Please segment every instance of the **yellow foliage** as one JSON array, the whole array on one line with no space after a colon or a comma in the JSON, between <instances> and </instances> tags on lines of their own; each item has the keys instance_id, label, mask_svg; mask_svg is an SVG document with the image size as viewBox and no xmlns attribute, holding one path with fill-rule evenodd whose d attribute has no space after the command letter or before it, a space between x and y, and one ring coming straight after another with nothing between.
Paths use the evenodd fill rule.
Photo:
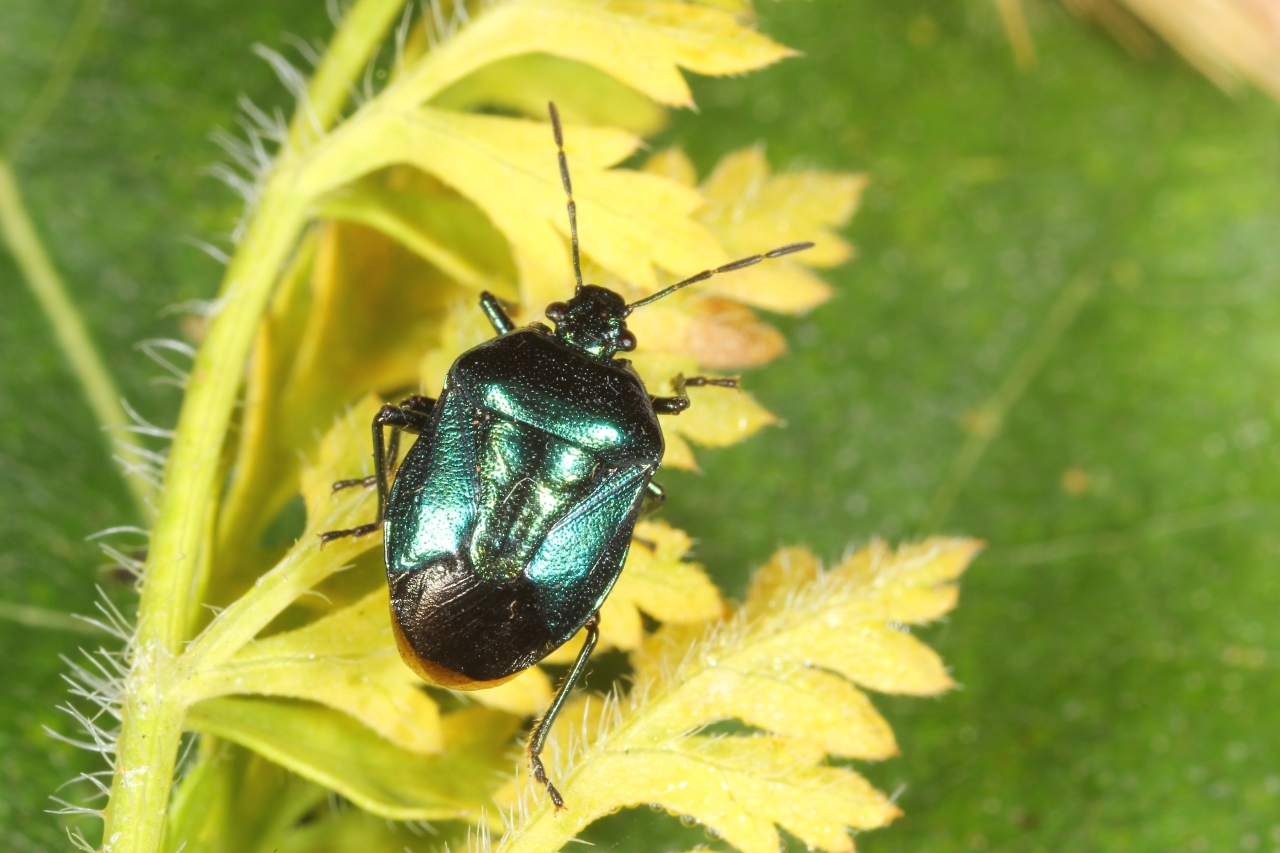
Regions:
<instances>
[{"instance_id":1,"label":"yellow foliage","mask_svg":"<svg viewBox=\"0 0 1280 853\"><path fill-rule=\"evenodd\" d=\"M470 708L445 716L442 727L448 748L440 754L420 755L401 750L345 715L316 706L291 705L269 700L222 698L201 703L192 710L187 721L190 729L230 740L340 794L366 810L387 818L405 820L478 819L490 801L495 781L515 757L509 741L520 722L509 715L483 708Z\"/></svg>"},{"instance_id":2,"label":"yellow foliage","mask_svg":"<svg viewBox=\"0 0 1280 853\"><path fill-rule=\"evenodd\" d=\"M682 73L742 74L793 54L752 29L746 0L532 0L442 5L457 12L457 26L416 27L385 86L342 115L343 98L394 16L387 0L358 0L267 174L222 294L229 306L209 328L214 370L192 375L205 414L185 416L174 446L228 472L225 484L171 492L191 505L162 508L159 531L174 543L206 518L197 558L152 561L189 628L152 672L139 652L129 683L152 685L144 703L125 696L122 750L137 777L117 777L108 817L125 828L130 851L161 849L134 838L162 838L169 772L147 770L173 758L181 728L202 733L201 755L176 793L165 845L208 853L254 849L310 849L288 833L255 835L235 825L246 796L279 797L279 827L300 828L330 790L382 818L479 822L485 805L511 796L517 732L551 701L551 680L536 666L501 687L453 698L420 684L396 654L382 577L373 568L382 533L320 545L318 534L371 521L376 499L369 489L331 490L333 481L372 474L368 424L384 400L415 391L437 394L456 355L493 335L475 303L481 289L507 300L523 322L572 292L568 223L544 101L561 103L588 275L633 299L705 268L800 240L816 239L816 250L708 282L637 313L635 365L653 394L674 393L673 378L761 365L785 351L784 341L750 309L798 312L818 304L829 292L808 269L838 263L852 252L833 232L853 212L862 178L814 172L771 174L759 149L731 154L703 184L679 151L659 153L642 169L619 168L675 108L694 105ZM824 764L826 755L878 759L896 750L891 732L856 685L900 692L931 693L949 684L933 653L888 623L934 618L945 598L945 581L880 583L907 556L875 553L823 575L802 551L764 569L746 603L733 615L701 567L687 559L691 538L662 522L643 522L602 617L602 644L633 653L641 685L620 707L586 709L591 743L563 776L573 811L557 824L536 808L509 843L548 853L605 809L647 801L701 819L742 850L774 853L779 825L818 848L848 850L846 829L882 825L896 810L855 773ZM666 421L667 467L695 468L692 446L729 446L777 420L744 390L692 387L690 410ZM306 526L294 542L264 542L264 534L300 494ZM328 837L333 850L398 849L386 833ZM769 734L718 739L695 732L709 721L732 718ZM362 827L331 809L316 825ZM242 409L232 411L240 377L246 377ZM151 603L142 623L168 616ZM833 638L831 624L856 627ZM663 625L647 634L645 616Z\"/></svg>"},{"instance_id":3,"label":"yellow foliage","mask_svg":"<svg viewBox=\"0 0 1280 853\"><path fill-rule=\"evenodd\" d=\"M478 69L508 57L534 53L547 53L591 65L660 103L672 106L693 107L692 97L679 69L684 68L703 75L720 76L758 69L795 53L742 26L732 14L682 3L645 0L512 0L488 8L458 35L430 53L408 77L396 100L420 103Z\"/></svg>"},{"instance_id":4,"label":"yellow foliage","mask_svg":"<svg viewBox=\"0 0 1280 853\"><path fill-rule=\"evenodd\" d=\"M694 469L696 464L685 440L707 447L722 447L734 444L752 435L764 427L777 423L777 418L762 406L747 391L713 386L687 388L691 406L678 416L664 420L664 436L668 445L663 464L668 467ZM697 364L692 357L641 350L635 354L634 364L652 394L674 394L673 380L680 375L688 376L701 375Z\"/></svg>"},{"instance_id":5,"label":"yellow foliage","mask_svg":"<svg viewBox=\"0 0 1280 853\"><path fill-rule=\"evenodd\" d=\"M831 230L848 222L867 182L866 176L803 170L772 175L762 148L754 147L726 156L701 186L708 205L698 218L708 226L731 254L753 254L762 246L780 245L801 240L813 240L815 248L775 263L758 265L733 276L720 276L708 282L705 290L751 306L784 313L800 313L823 303L830 295L830 288L807 268L835 266L851 258L854 250Z\"/></svg>"},{"instance_id":6,"label":"yellow foliage","mask_svg":"<svg viewBox=\"0 0 1280 853\"><path fill-rule=\"evenodd\" d=\"M972 540L937 538L894 550L876 541L826 573L805 549L785 549L759 571L746 601L734 616L698 634L685 626L663 627L635 656L636 686L629 695L569 707L566 718L582 721L577 732L557 735L558 768L552 772L569 808L558 816L537 788L506 789L499 797L514 798L517 817L497 848L504 853L547 853L558 849L594 820L621 807L651 804L698 821L744 853L777 853L781 826L810 846L831 851L851 851L849 831L883 826L899 814L895 806L852 770L826 764L827 756L878 760L897 752L891 730L858 687L893 693L933 695L952 685L937 655L902 627L939 618L956 603L955 581L981 546ZM733 718L761 730L763 734L710 737L696 733L708 724Z\"/></svg>"},{"instance_id":7,"label":"yellow foliage","mask_svg":"<svg viewBox=\"0 0 1280 853\"><path fill-rule=\"evenodd\" d=\"M443 746L438 708L421 688L419 679L401 662L391 631L386 590L378 590L357 603L293 631L268 637L246 647L224 665L201 674L192 684L192 691L211 695L260 694L312 700L345 712L393 743L415 752L438 752Z\"/></svg>"}]
</instances>

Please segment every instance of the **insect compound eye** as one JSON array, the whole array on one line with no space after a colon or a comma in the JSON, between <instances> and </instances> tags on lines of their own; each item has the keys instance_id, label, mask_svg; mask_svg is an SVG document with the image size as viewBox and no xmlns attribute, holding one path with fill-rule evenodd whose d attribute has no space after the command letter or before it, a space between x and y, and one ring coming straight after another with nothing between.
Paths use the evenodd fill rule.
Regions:
<instances>
[{"instance_id":1,"label":"insect compound eye","mask_svg":"<svg viewBox=\"0 0 1280 853\"><path fill-rule=\"evenodd\" d=\"M637 340L634 334L629 330L622 330L618 336L618 350L628 352L634 350L637 344Z\"/></svg>"},{"instance_id":2,"label":"insect compound eye","mask_svg":"<svg viewBox=\"0 0 1280 853\"><path fill-rule=\"evenodd\" d=\"M562 302L553 302L548 305L545 310L545 316L554 322L559 322L565 317L568 311L568 307L566 303Z\"/></svg>"}]
</instances>

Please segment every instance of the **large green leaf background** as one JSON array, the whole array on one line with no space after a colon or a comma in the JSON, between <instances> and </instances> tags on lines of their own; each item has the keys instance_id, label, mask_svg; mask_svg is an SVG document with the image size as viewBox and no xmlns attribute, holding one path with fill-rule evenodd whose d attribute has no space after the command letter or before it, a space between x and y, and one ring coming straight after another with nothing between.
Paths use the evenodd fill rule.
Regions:
<instances>
[{"instance_id":1,"label":"large green leaf background","mask_svg":"<svg viewBox=\"0 0 1280 853\"><path fill-rule=\"evenodd\" d=\"M858 839L863 850L1280 850L1280 627L1280 429L1280 125L1276 107L1256 94L1230 100L1169 54L1140 63L1053 5L1033 5L1039 65L1016 72L990 6L979 2L821 0L761 7L763 29L807 55L746 79L695 83L702 114L679 116L662 140L684 145L704 171L723 153L765 138L772 164L869 171L875 181L850 231L861 257L832 276L840 296L808 317L784 323L793 354L748 377L751 389L787 422L743 446L702 454L702 475L666 475L670 518L700 538L699 554L731 593L741 594L748 570L781 542L803 542L832 557L875 534L897 539L938 529L982 536L991 546L967 577L960 609L931 635L963 688L938 700L883 700L905 754L868 771L908 812L894 828ZM33 212L130 401L161 424L173 422L177 392L147 383L158 371L130 348L137 339L176 331L163 306L213 293L220 269L180 238L228 231L238 205L199 169L218 156L206 133L232 123L239 91L276 104L280 91L248 46L328 33L320 3L113 2L69 94L17 164ZM91 609L99 559L84 535L135 520L71 376L9 258L0 254L0 599L72 611ZM90 761L42 734L43 725L70 732L59 714L61 661L88 637L0 622L0 846L16 851L61 849L65 843L45 797ZM41 80L75 6L65 0L15 0L0 7L0 121L11 124ZM702 838L696 831L644 811L615 815L591 830L593 842L633 850L685 849Z\"/></svg>"}]
</instances>

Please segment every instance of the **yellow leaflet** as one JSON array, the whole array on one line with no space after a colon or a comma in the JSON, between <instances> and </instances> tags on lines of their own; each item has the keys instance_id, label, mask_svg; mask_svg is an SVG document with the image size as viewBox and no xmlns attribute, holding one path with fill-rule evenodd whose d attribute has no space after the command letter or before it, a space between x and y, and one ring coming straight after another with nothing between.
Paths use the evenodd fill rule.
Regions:
<instances>
[{"instance_id":1,"label":"yellow leaflet","mask_svg":"<svg viewBox=\"0 0 1280 853\"><path fill-rule=\"evenodd\" d=\"M702 220L714 228L731 251L745 251L747 247L811 240L816 247L793 257L795 262L818 267L835 266L851 258L853 248L831 231L846 223L855 211L868 179L865 175L804 170L772 174L762 148L758 146L737 151L723 158L701 187L709 203Z\"/></svg>"},{"instance_id":2,"label":"yellow leaflet","mask_svg":"<svg viewBox=\"0 0 1280 853\"><path fill-rule=\"evenodd\" d=\"M720 738L677 736L655 743L637 743L618 733L619 747L603 753L589 752L591 785L563 789L569 811L550 817L540 803L526 824L502 840L500 851L554 851L596 819L621 807L655 804L674 814L692 816L744 853L777 853L781 841L775 825L784 827L812 848L842 852L854 849L847 829L868 829L884 825L899 814L898 809L857 774L845 769L822 765L822 752L797 740L764 736ZM566 709L565 716L576 723L580 704ZM500 803L513 795L509 788L496 795ZM586 730L597 728L592 718Z\"/></svg>"},{"instance_id":3,"label":"yellow leaflet","mask_svg":"<svg viewBox=\"0 0 1280 853\"><path fill-rule=\"evenodd\" d=\"M664 624L697 624L717 618L723 614L724 605L718 590L700 565L685 560L693 541L686 533L663 522L640 522L637 526L624 570L606 603L606 607L616 599L616 607L642 611ZM615 639L615 645L626 650L639 649L642 636L638 630L623 642L621 636Z\"/></svg>"},{"instance_id":4,"label":"yellow leaflet","mask_svg":"<svg viewBox=\"0 0 1280 853\"><path fill-rule=\"evenodd\" d=\"M666 124L667 110L615 78L591 66L547 54L528 54L498 61L459 81L431 101L434 107L470 113L493 107L539 119L546 118L548 101L554 101L563 119L568 123L618 127L642 136L654 135Z\"/></svg>"},{"instance_id":5,"label":"yellow leaflet","mask_svg":"<svg viewBox=\"0 0 1280 853\"><path fill-rule=\"evenodd\" d=\"M763 150L757 146L726 156L701 186L708 203L699 218L708 225L731 254L745 256L791 242L812 240L815 248L779 261L760 265L706 282L706 290L764 309L786 313L804 312L829 298L831 288L804 267L831 267L850 259L854 250L832 230L845 224L852 215L867 181L864 175L811 171L771 174Z\"/></svg>"},{"instance_id":6,"label":"yellow leaflet","mask_svg":"<svg viewBox=\"0 0 1280 853\"><path fill-rule=\"evenodd\" d=\"M570 810L556 817L537 790L526 820L504 839L500 849L508 853L542 853L557 849L597 817L629 804L654 803L697 820L746 853L777 853L781 826L812 847L833 851L852 851L848 830L880 827L899 814L891 802L852 771L827 765L827 755L881 759L897 751L890 729L852 680L886 689L917 693L944 689L949 683L923 644L889 626L938 616L955 601L953 581L980 547L971 540L935 539L894 551L877 542L824 575L811 552L786 548L760 571L740 612L697 639L689 626L663 626L634 657L637 685L632 694L593 712L579 703L565 713L568 721L582 718L578 733L557 735L552 752L562 763L553 772ZM696 737L685 733L725 718L736 718L771 733L766 736Z\"/></svg>"},{"instance_id":7,"label":"yellow leaflet","mask_svg":"<svg viewBox=\"0 0 1280 853\"><path fill-rule=\"evenodd\" d=\"M680 415L662 417L661 421L668 446L667 464L672 464L672 438L682 438L703 446L720 447L731 445L748 437L763 427L777 423L777 418L761 406L748 392L738 389L710 386L687 388L692 405ZM635 365L651 394L667 395L675 393L670 381L680 373L687 377L701 375L693 359L674 355L638 351L634 357Z\"/></svg>"},{"instance_id":8,"label":"yellow leaflet","mask_svg":"<svg viewBox=\"0 0 1280 853\"><path fill-rule=\"evenodd\" d=\"M697 471L698 467L691 447L679 434L672 430L665 430L664 437L666 447L662 463L664 467L680 470Z\"/></svg>"},{"instance_id":9,"label":"yellow leaflet","mask_svg":"<svg viewBox=\"0 0 1280 853\"><path fill-rule=\"evenodd\" d=\"M431 195L388 189L366 179L327 196L319 206L319 213L324 217L362 224L382 232L417 254L456 282L477 292L488 290L505 299L517 299L515 284L500 272L490 259L506 250L499 236L496 241L482 239L492 228L482 215L464 200L439 194Z\"/></svg>"},{"instance_id":10,"label":"yellow leaflet","mask_svg":"<svg viewBox=\"0 0 1280 853\"><path fill-rule=\"evenodd\" d=\"M734 370L764 364L785 352L785 341L777 330L757 319L749 309L728 300L709 295L710 291L701 286L647 308L629 319L629 327L637 332L643 348L691 354L700 367L710 370ZM673 148L661 151L649 158L644 167L645 172L662 176L686 186L697 186L697 176L693 164L681 150ZM780 245L776 235L766 235L767 241L742 254L755 254ZM720 283L730 289L751 284ZM769 307L787 304L774 297ZM738 277L753 268L731 274ZM811 298L802 296L801 301L807 305Z\"/></svg>"},{"instance_id":11,"label":"yellow leaflet","mask_svg":"<svg viewBox=\"0 0 1280 853\"><path fill-rule=\"evenodd\" d=\"M340 492L334 492L331 485L338 480L366 476L373 473L369 425L383 403L370 393L337 419L321 440L312 463L304 466L300 478L300 490L307 507L308 530L318 529L317 520L330 514L334 505L343 497L363 495L367 491L358 487ZM362 537L358 542L363 550L377 543L374 537Z\"/></svg>"},{"instance_id":12,"label":"yellow leaflet","mask_svg":"<svg viewBox=\"0 0 1280 853\"><path fill-rule=\"evenodd\" d=\"M693 542L686 533L663 522L641 522L637 526L623 571L601 609L600 644L602 648L638 649L644 640L640 611L665 624L699 624L722 616L724 606L718 590L700 565L683 560ZM552 663L571 663L581 646L582 638L577 637L547 659Z\"/></svg>"},{"instance_id":13,"label":"yellow leaflet","mask_svg":"<svg viewBox=\"0 0 1280 853\"><path fill-rule=\"evenodd\" d=\"M387 164L408 163L430 173L476 203L509 240L525 286L532 276L535 289L524 293L526 304L538 305L569 295L572 274L563 238L569 231L549 125L528 120L469 115L424 108L399 111L379 110L336 131L307 170L306 193L322 193ZM654 265L673 271L699 268L728 259L716 239L690 216L703 202L698 192L650 174L606 168L627 156L639 142L633 135L614 130L574 127L565 130L566 149L571 160L584 251L619 277L651 290L657 284Z\"/></svg>"},{"instance_id":14,"label":"yellow leaflet","mask_svg":"<svg viewBox=\"0 0 1280 853\"><path fill-rule=\"evenodd\" d=\"M747 601L752 608L759 611L778 610L787 607L787 597L794 591L817 580L821 572L821 564L813 553L806 548L792 546L783 548L776 552L769 561L754 572L748 592Z\"/></svg>"},{"instance_id":15,"label":"yellow leaflet","mask_svg":"<svg viewBox=\"0 0 1280 853\"><path fill-rule=\"evenodd\" d=\"M681 149L674 147L660 150L647 159L643 167L644 171L662 176L688 187L696 187L698 182L696 169L690 159Z\"/></svg>"},{"instance_id":16,"label":"yellow leaflet","mask_svg":"<svg viewBox=\"0 0 1280 853\"><path fill-rule=\"evenodd\" d=\"M758 737L723 739L686 737L629 754L611 754L602 760L599 784L589 796L594 803L582 803L584 809L598 803L636 805L653 802L679 814L693 815L744 853L776 853L782 845L774 824L784 827L809 847L832 851L850 851L854 848L845 828L866 829L884 825L899 814L899 810L858 775L843 769L821 765L821 752L782 738Z\"/></svg>"},{"instance_id":17,"label":"yellow leaflet","mask_svg":"<svg viewBox=\"0 0 1280 853\"><path fill-rule=\"evenodd\" d=\"M426 55L389 95L395 103L407 107L428 101L451 84L489 64L505 58L532 53L546 53L585 63L608 73L662 104L687 107L694 105L680 67L705 75L739 74L771 64L795 53L745 27L730 13L681 3L638 0L514 0L486 8L459 34Z\"/></svg>"},{"instance_id":18,"label":"yellow leaflet","mask_svg":"<svg viewBox=\"0 0 1280 853\"><path fill-rule=\"evenodd\" d=\"M443 747L438 707L421 688L421 681L402 663L390 627L387 593L384 588L301 629L267 637L243 648L231 661L200 675L190 684L194 695L205 697L234 694L259 694L311 700L345 712L395 744L415 752L437 752Z\"/></svg>"},{"instance_id":19,"label":"yellow leaflet","mask_svg":"<svg viewBox=\"0 0 1280 853\"><path fill-rule=\"evenodd\" d=\"M688 334L686 351L693 356L699 366L709 370L733 370L763 365L786 352L786 341L776 329L761 321L748 308L730 301L714 297L701 297L693 304L694 312Z\"/></svg>"},{"instance_id":20,"label":"yellow leaflet","mask_svg":"<svg viewBox=\"0 0 1280 853\"><path fill-rule=\"evenodd\" d=\"M628 327L637 335L642 352L692 355L698 366L710 370L733 370L765 364L786 351L785 340L777 330L757 318L748 308L718 297L700 295L695 291L677 295L644 307L627 318Z\"/></svg>"},{"instance_id":21,"label":"yellow leaflet","mask_svg":"<svg viewBox=\"0 0 1280 853\"><path fill-rule=\"evenodd\" d=\"M460 354L494 337L494 329L478 306L478 300L468 299L455 300L441 324L439 331L440 344L426 350L419 363L419 376L423 393L436 398L441 392L449 369Z\"/></svg>"},{"instance_id":22,"label":"yellow leaflet","mask_svg":"<svg viewBox=\"0 0 1280 853\"><path fill-rule=\"evenodd\" d=\"M442 720L446 751L430 755L412 754L385 740L344 714L317 706L273 700L220 698L199 703L190 712L187 723L189 729L234 741L305 777L337 792L367 811L394 820L478 819L491 800L496 781L506 774L515 758L508 750L520 720L507 714L476 707L449 714Z\"/></svg>"}]
</instances>

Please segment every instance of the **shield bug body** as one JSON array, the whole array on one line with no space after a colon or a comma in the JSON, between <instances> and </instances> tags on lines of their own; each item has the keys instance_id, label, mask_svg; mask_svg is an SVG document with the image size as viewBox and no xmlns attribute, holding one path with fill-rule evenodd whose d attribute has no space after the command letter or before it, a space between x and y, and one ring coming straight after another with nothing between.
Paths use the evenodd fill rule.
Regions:
<instances>
[{"instance_id":1,"label":"shield bug body","mask_svg":"<svg viewBox=\"0 0 1280 853\"><path fill-rule=\"evenodd\" d=\"M528 750L534 773L558 809L564 805L538 758L551 724L584 667L598 637L598 611L622 569L638 516L662 502L662 490L651 479L663 459L664 443L657 415L677 415L688 407L687 385L736 386L736 379L675 378L675 397L652 397L626 359L615 357L637 345L624 320L632 310L706 278L811 247L810 243L793 244L700 273L630 305L610 289L582 283L574 203L558 117L552 105L551 116L568 207L577 290L568 303L554 302L545 309L556 330L538 323L518 330L494 296L483 293L480 304L499 336L462 354L450 369L438 400L418 396L382 408L373 422L375 476L336 483L335 489L358 484L378 486L378 519L370 525L323 534L324 541L382 530L395 636L404 661L430 684L465 690L496 686L540 661L586 627L586 642L550 707L531 733ZM401 431L418 435L389 486Z\"/></svg>"}]
</instances>

